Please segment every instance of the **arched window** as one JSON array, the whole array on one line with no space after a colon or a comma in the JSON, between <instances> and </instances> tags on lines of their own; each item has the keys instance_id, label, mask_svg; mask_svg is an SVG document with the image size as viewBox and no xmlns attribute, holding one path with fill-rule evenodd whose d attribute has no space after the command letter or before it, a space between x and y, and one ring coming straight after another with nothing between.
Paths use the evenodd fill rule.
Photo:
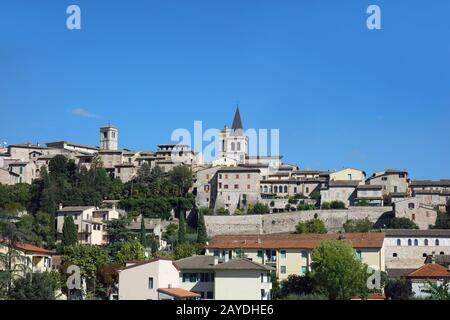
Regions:
<instances>
[{"instance_id":1,"label":"arched window","mask_svg":"<svg viewBox=\"0 0 450 320\"><path fill-rule=\"evenodd\" d=\"M240 151L241 147L241 143L239 142L237 142L237 151Z\"/></svg>"},{"instance_id":2,"label":"arched window","mask_svg":"<svg viewBox=\"0 0 450 320\"><path fill-rule=\"evenodd\" d=\"M428 243L428 239L425 239L424 241L424 245L427 246L428 246L429 242Z\"/></svg>"},{"instance_id":3,"label":"arched window","mask_svg":"<svg viewBox=\"0 0 450 320\"><path fill-rule=\"evenodd\" d=\"M439 246L439 239L436 239L435 242L435 246Z\"/></svg>"},{"instance_id":4,"label":"arched window","mask_svg":"<svg viewBox=\"0 0 450 320\"><path fill-rule=\"evenodd\" d=\"M397 239L397 246L401 246L401 240L399 239Z\"/></svg>"},{"instance_id":5,"label":"arched window","mask_svg":"<svg viewBox=\"0 0 450 320\"><path fill-rule=\"evenodd\" d=\"M235 149L235 143L233 142L231 142L231 151L234 151Z\"/></svg>"},{"instance_id":6,"label":"arched window","mask_svg":"<svg viewBox=\"0 0 450 320\"><path fill-rule=\"evenodd\" d=\"M278 193L278 187L276 186L274 186L274 193Z\"/></svg>"},{"instance_id":7,"label":"arched window","mask_svg":"<svg viewBox=\"0 0 450 320\"><path fill-rule=\"evenodd\" d=\"M288 187L286 186L284 186L284 193L288 193Z\"/></svg>"},{"instance_id":8,"label":"arched window","mask_svg":"<svg viewBox=\"0 0 450 320\"><path fill-rule=\"evenodd\" d=\"M440 255L444 255L444 251L443 253L441 250Z\"/></svg>"},{"instance_id":9,"label":"arched window","mask_svg":"<svg viewBox=\"0 0 450 320\"><path fill-rule=\"evenodd\" d=\"M412 240L410 239L408 239L408 246L412 246Z\"/></svg>"},{"instance_id":10,"label":"arched window","mask_svg":"<svg viewBox=\"0 0 450 320\"><path fill-rule=\"evenodd\" d=\"M418 246L418 239L415 239L414 242L414 246Z\"/></svg>"},{"instance_id":11,"label":"arched window","mask_svg":"<svg viewBox=\"0 0 450 320\"><path fill-rule=\"evenodd\" d=\"M268 186L264 186L264 192L267 193L268 191Z\"/></svg>"}]
</instances>

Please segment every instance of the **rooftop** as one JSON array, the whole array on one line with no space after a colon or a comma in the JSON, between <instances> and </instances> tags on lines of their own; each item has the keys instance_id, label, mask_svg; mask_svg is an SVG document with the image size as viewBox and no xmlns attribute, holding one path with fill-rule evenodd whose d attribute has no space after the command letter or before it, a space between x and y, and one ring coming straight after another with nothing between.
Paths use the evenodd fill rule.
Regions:
<instances>
[{"instance_id":1,"label":"rooftop","mask_svg":"<svg viewBox=\"0 0 450 320\"><path fill-rule=\"evenodd\" d=\"M384 234L380 232L373 232L369 233L326 234L284 234L262 235L219 235L214 237L206 248L213 249L243 249L247 248L258 249L288 249L293 248L312 249L319 245L321 241L328 240L343 240L348 241L356 248L380 248L383 246Z\"/></svg>"},{"instance_id":2,"label":"rooftop","mask_svg":"<svg viewBox=\"0 0 450 320\"><path fill-rule=\"evenodd\" d=\"M439 264L433 263L429 263L424 265L418 269L408 274L407 277L413 279L428 279L433 278L437 279L446 278L450 278L450 271L446 268Z\"/></svg>"},{"instance_id":3,"label":"rooftop","mask_svg":"<svg viewBox=\"0 0 450 320\"><path fill-rule=\"evenodd\" d=\"M409 229L387 229L383 230L387 238L388 237L441 237L450 237L450 229L431 229L427 230Z\"/></svg>"},{"instance_id":4,"label":"rooftop","mask_svg":"<svg viewBox=\"0 0 450 320\"><path fill-rule=\"evenodd\" d=\"M157 291L179 299L186 298L196 298L200 297L200 295L196 293L180 288L158 288Z\"/></svg>"},{"instance_id":5,"label":"rooftop","mask_svg":"<svg viewBox=\"0 0 450 320\"><path fill-rule=\"evenodd\" d=\"M95 209L95 207L93 206L67 206L57 210L59 212L77 212L91 209Z\"/></svg>"}]
</instances>

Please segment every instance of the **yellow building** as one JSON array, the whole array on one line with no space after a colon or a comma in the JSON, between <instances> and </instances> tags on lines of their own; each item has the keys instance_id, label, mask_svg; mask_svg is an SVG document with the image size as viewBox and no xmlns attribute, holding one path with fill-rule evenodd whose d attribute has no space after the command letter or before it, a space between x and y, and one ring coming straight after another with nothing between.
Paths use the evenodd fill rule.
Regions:
<instances>
[{"instance_id":1,"label":"yellow building","mask_svg":"<svg viewBox=\"0 0 450 320\"><path fill-rule=\"evenodd\" d=\"M52 258L53 252L36 246L20 242L16 242L13 246L16 251L19 252L20 258L16 258L13 263L19 264L24 266L23 271L38 272L42 272L51 271L52 265ZM8 243L4 241L0 243L0 254L6 254L8 251ZM0 270L6 268L0 262ZM20 268L13 265L13 269L17 270L21 270Z\"/></svg>"},{"instance_id":2,"label":"yellow building","mask_svg":"<svg viewBox=\"0 0 450 320\"><path fill-rule=\"evenodd\" d=\"M329 177L331 181L357 181L361 184L364 184L365 180L366 173L363 171L358 169L350 168L346 168L341 170L330 173Z\"/></svg>"},{"instance_id":3,"label":"yellow building","mask_svg":"<svg viewBox=\"0 0 450 320\"><path fill-rule=\"evenodd\" d=\"M372 233L325 234L285 234L263 235L223 235L215 236L209 243L206 248L206 255L212 255L222 258L226 257L230 259L238 257L245 257L259 263L274 267L278 278L282 280L293 274L302 275L310 270L312 250L323 240L337 240L348 241L354 248L358 257L365 263L373 269L385 271L384 246L384 233L376 232Z\"/></svg>"}]
</instances>

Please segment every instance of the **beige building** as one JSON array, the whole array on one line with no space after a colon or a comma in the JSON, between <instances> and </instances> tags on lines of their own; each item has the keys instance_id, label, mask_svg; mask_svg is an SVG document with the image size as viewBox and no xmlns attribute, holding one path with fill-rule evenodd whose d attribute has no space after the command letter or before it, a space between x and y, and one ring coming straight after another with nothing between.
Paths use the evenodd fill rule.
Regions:
<instances>
[{"instance_id":1,"label":"beige building","mask_svg":"<svg viewBox=\"0 0 450 320\"><path fill-rule=\"evenodd\" d=\"M393 203L393 208L395 217L400 218L407 218L417 224L420 229L427 229L435 224L437 216L437 212L432 206L421 203L420 198L415 197L406 198L400 199Z\"/></svg>"},{"instance_id":2,"label":"beige building","mask_svg":"<svg viewBox=\"0 0 450 320\"><path fill-rule=\"evenodd\" d=\"M19 252L19 257L15 257L13 260L13 270L21 270L24 272L46 272L52 270L52 258L53 252L36 246L25 243L20 242L16 242L12 247ZM0 253L5 255L8 251L8 243L4 241L0 241ZM6 267L0 262L0 270ZM21 266L15 266L16 264ZM19 267L24 266L25 268Z\"/></svg>"},{"instance_id":3,"label":"beige building","mask_svg":"<svg viewBox=\"0 0 450 320\"><path fill-rule=\"evenodd\" d=\"M365 184L367 185L358 185L356 189L357 195L356 193L355 204L367 203L367 205L372 206L382 206L384 205L383 194L383 186L379 185L371 185Z\"/></svg>"},{"instance_id":4,"label":"beige building","mask_svg":"<svg viewBox=\"0 0 450 320\"><path fill-rule=\"evenodd\" d=\"M92 206L73 206L63 207L61 205L56 214L57 230L57 241L61 241L64 223L64 218L71 216L78 230L78 239L81 244L104 245L109 243L107 231L107 222L111 220L118 219L120 215L118 210L114 207L111 209L102 209Z\"/></svg>"},{"instance_id":5,"label":"beige building","mask_svg":"<svg viewBox=\"0 0 450 320\"><path fill-rule=\"evenodd\" d=\"M158 289L163 288L175 288L179 286L179 271L174 265L172 260L159 258L152 260L136 262L130 262L126 264L125 268L119 270L119 300L159 300L159 294Z\"/></svg>"},{"instance_id":6,"label":"beige building","mask_svg":"<svg viewBox=\"0 0 450 320\"><path fill-rule=\"evenodd\" d=\"M379 172L374 173L373 175L366 180L366 183L372 185L381 185L383 190L383 195L393 195L395 199L402 197L407 197L409 193L408 186L409 183L408 172L406 171L390 169L386 169L386 170Z\"/></svg>"},{"instance_id":7,"label":"beige building","mask_svg":"<svg viewBox=\"0 0 450 320\"><path fill-rule=\"evenodd\" d=\"M358 169L350 168L346 168L341 170L329 173L329 180L332 181L355 181L359 183L359 184L363 184L365 180L366 173L363 171Z\"/></svg>"},{"instance_id":8,"label":"beige building","mask_svg":"<svg viewBox=\"0 0 450 320\"><path fill-rule=\"evenodd\" d=\"M418 198L421 203L424 204L439 208L441 211L445 211L446 207L450 205L450 180L444 179L439 181L423 180L412 180L409 186L411 191L412 196Z\"/></svg>"},{"instance_id":9,"label":"beige building","mask_svg":"<svg viewBox=\"0 0 450 320\"><path fill-rule=\"evenodd\" d=\"M227 257L230 259L237 257L244 257L252 261L275 268L277 277L281 280L286 279L290 274L303 275L310 270L312 260L311 256L312 250L324 240L337 240L348 241L355 249L355 253L364 263L377 270L385 271L384 242L384 234L379 232L371 233L326 234L304 234L252 235L227 235L215 236L206 247L206 255L212 255L219 258Z\"/></svg>"},{"instance_id":10,"label":"beige building","mask_svg":"<svg viewBox=\"0 0 450 320\"><path fill-rule=\"evenodd\" d=\"M353 205L357 196L356 188L360 185L360 180L330 180L327 186L321 188L320 192L321 196L321 203L327 202L328 203L335 201L339 201L344 203L346 207Z\"/></svg>"},{"instance_id":11,"label":"beige building","mask_svg":"<svg viewBox=\"0 0 450 320\"><path fill-rule=\"evenodd\" d=\"M180 270L180 288L197 293L201 296L201 299L230 300L270 300L270 293L272 286L270 276L271 268L262 264L246 259L237 258L233 259L229 259L225 256L223 260L210 255L204 256L194 256L178 260L174 262L175 266Z\"/></svg>"}]
</instances>

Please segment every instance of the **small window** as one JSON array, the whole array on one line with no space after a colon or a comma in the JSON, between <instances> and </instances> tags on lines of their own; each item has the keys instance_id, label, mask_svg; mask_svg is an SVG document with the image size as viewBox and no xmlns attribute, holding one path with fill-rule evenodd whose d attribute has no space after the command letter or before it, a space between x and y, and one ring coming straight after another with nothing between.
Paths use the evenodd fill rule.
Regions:
<instances>
[{"instance_id":1,"label":"small window","mask_svg":"<svg viewBox=\"0 0 450 320\"><path fill-rule=\"evenodd\" d=\"M440 255L444 255L445 253L441 251L440 254Z\"/></svg>"},{"instance_id":2,"label":"small window","mask_svg":"<svg viewBox=\"0 0 450 320\"><path fill-rule=\"evenodd\" d=\"M427 246L428 246L429 242L428 243L428 239L425 239L424 241L424 245Z\"/></svg>"},{"instance_id":3,"label":"small window","mask_svg":"<svg viewBox=\"0 0 450 320\"><path fill-rule=\"evenodd\" d=\"M239 185L237 184L235 184L234 187L234 189L239 189Z\"/></svg>"},{"instance_id":4,"label":"small window","mask_svg":"<svg viewBox=\"0 0 450 320\"><path fill-rule=\"evenodd\" d=\"M393 253L393 257L397 257L398 256L397 253Z\"/></svg>"},{"instance_id":5,"label":"small window","mask_svg":"<svg viewBox=\"0 0 450 320\"><path fill-rule=\"evenodd\" d=\"M280 269L281 274L286 274L286 266L281 266Z\"/></svg>"},{"instance_id":6,"label":"small window","mask_svg":"<svg viewBox=\"0 0 450 320\"><path fill-rule=\"evenodd\" d=\"M357 250L356 253L356 254L359 260L360 259L361 261L362 257L362 251L361 250Z\"/></svg>"},{"instance_id":7,"label":"small window","mask_svg":"<svg viewBox=\"0 0 450 320\"><path fill-rule=\"evenodd\" d=\"M415 239L414 242L414 246L418 246L418 239Z\"/></svg>"},{"instance_id":8,"label":"small window","mask_svg":"<svg viewBox=\"0 0 450 320\"><path fill-rule=\"evenodd\" d=\"M153 289L153 279L154 278L150 277L148 279L148 289Z\"/></svg>"},{"instance_id":9,"label":"small window","mask_svg":"<svg viewBox=\"0 0 450 320\"><path fill-rule=\"evenodd\" d=\"M280 255L282 259L286 259L286 251L285 250L281 250L280 253Z\"/></svg>"},{"instance_id":10,"label":"small window","mask_svg":"<svg viewBox=\"0 0 450 320\"><path fill-rule=\"evenodd\" d=\"M251 178L250 174L247 174L247 179L250 179Z\"/></svg>"},{"instance_id":11,"label":"small window","mask_svg":"<svg viewBox=\"0 0 450 320\"><path fill-rule=\"evenodd\" d=\"M307 268L306 266L302 266L301 269L301 274L306 274Z\"/></svg>"},{"instance_id":12,"label":"small window","mask_svg":"<svg viewBox=\"0 0 450 320\"><path fill-rule=\"evenodd\" d=\"M409 209L414 209L415 208L415 204L413 203L409 203L408 206Z\"/></svg>"},{"instance_id":13,"label":"small window","mask_svg":"<svg viewBox=\"0 0 450 320\"><path fill-rule=\"evenodd\" d=\"M263 256L263 251L262 250L258 250L257 252L257 256L258 258L262 258Z\"/></svg>"},{"instance_id":14,"label":"small window","mask_svg":"<svg viewBox=\"0 0 450 320\"><path fill-rule=\"evenodd\" d=\"M412 246L412 240L410 239L408 239L408 246Z\"/></svg>"},{"instance_id":15,"label":"small window","mask_svg":"<svg viewBox=\"0 0 450 320\"><path fill-rule=\"evenodd\" d=\"M436 239L435 242L435 246L439 246L439 239Z\"/></svg>"},{"instance_id":16,"label":"small window","mask_svg":"<svg viewBox=\"0 0 450 320\"><path fill-rule=\"evenodd\" d=\"M397 239L397 246L401 246L401 239Z\"/></svg>"},{"instance_id":17,"label":"small window","mask_svg":"<svg viewBox=\"0 0 450 320\"><path fill-rule=\"evenodd\" d=\"M236 179L239 179L239 174L236 174Z\"/></svg>"}]
</instances>

